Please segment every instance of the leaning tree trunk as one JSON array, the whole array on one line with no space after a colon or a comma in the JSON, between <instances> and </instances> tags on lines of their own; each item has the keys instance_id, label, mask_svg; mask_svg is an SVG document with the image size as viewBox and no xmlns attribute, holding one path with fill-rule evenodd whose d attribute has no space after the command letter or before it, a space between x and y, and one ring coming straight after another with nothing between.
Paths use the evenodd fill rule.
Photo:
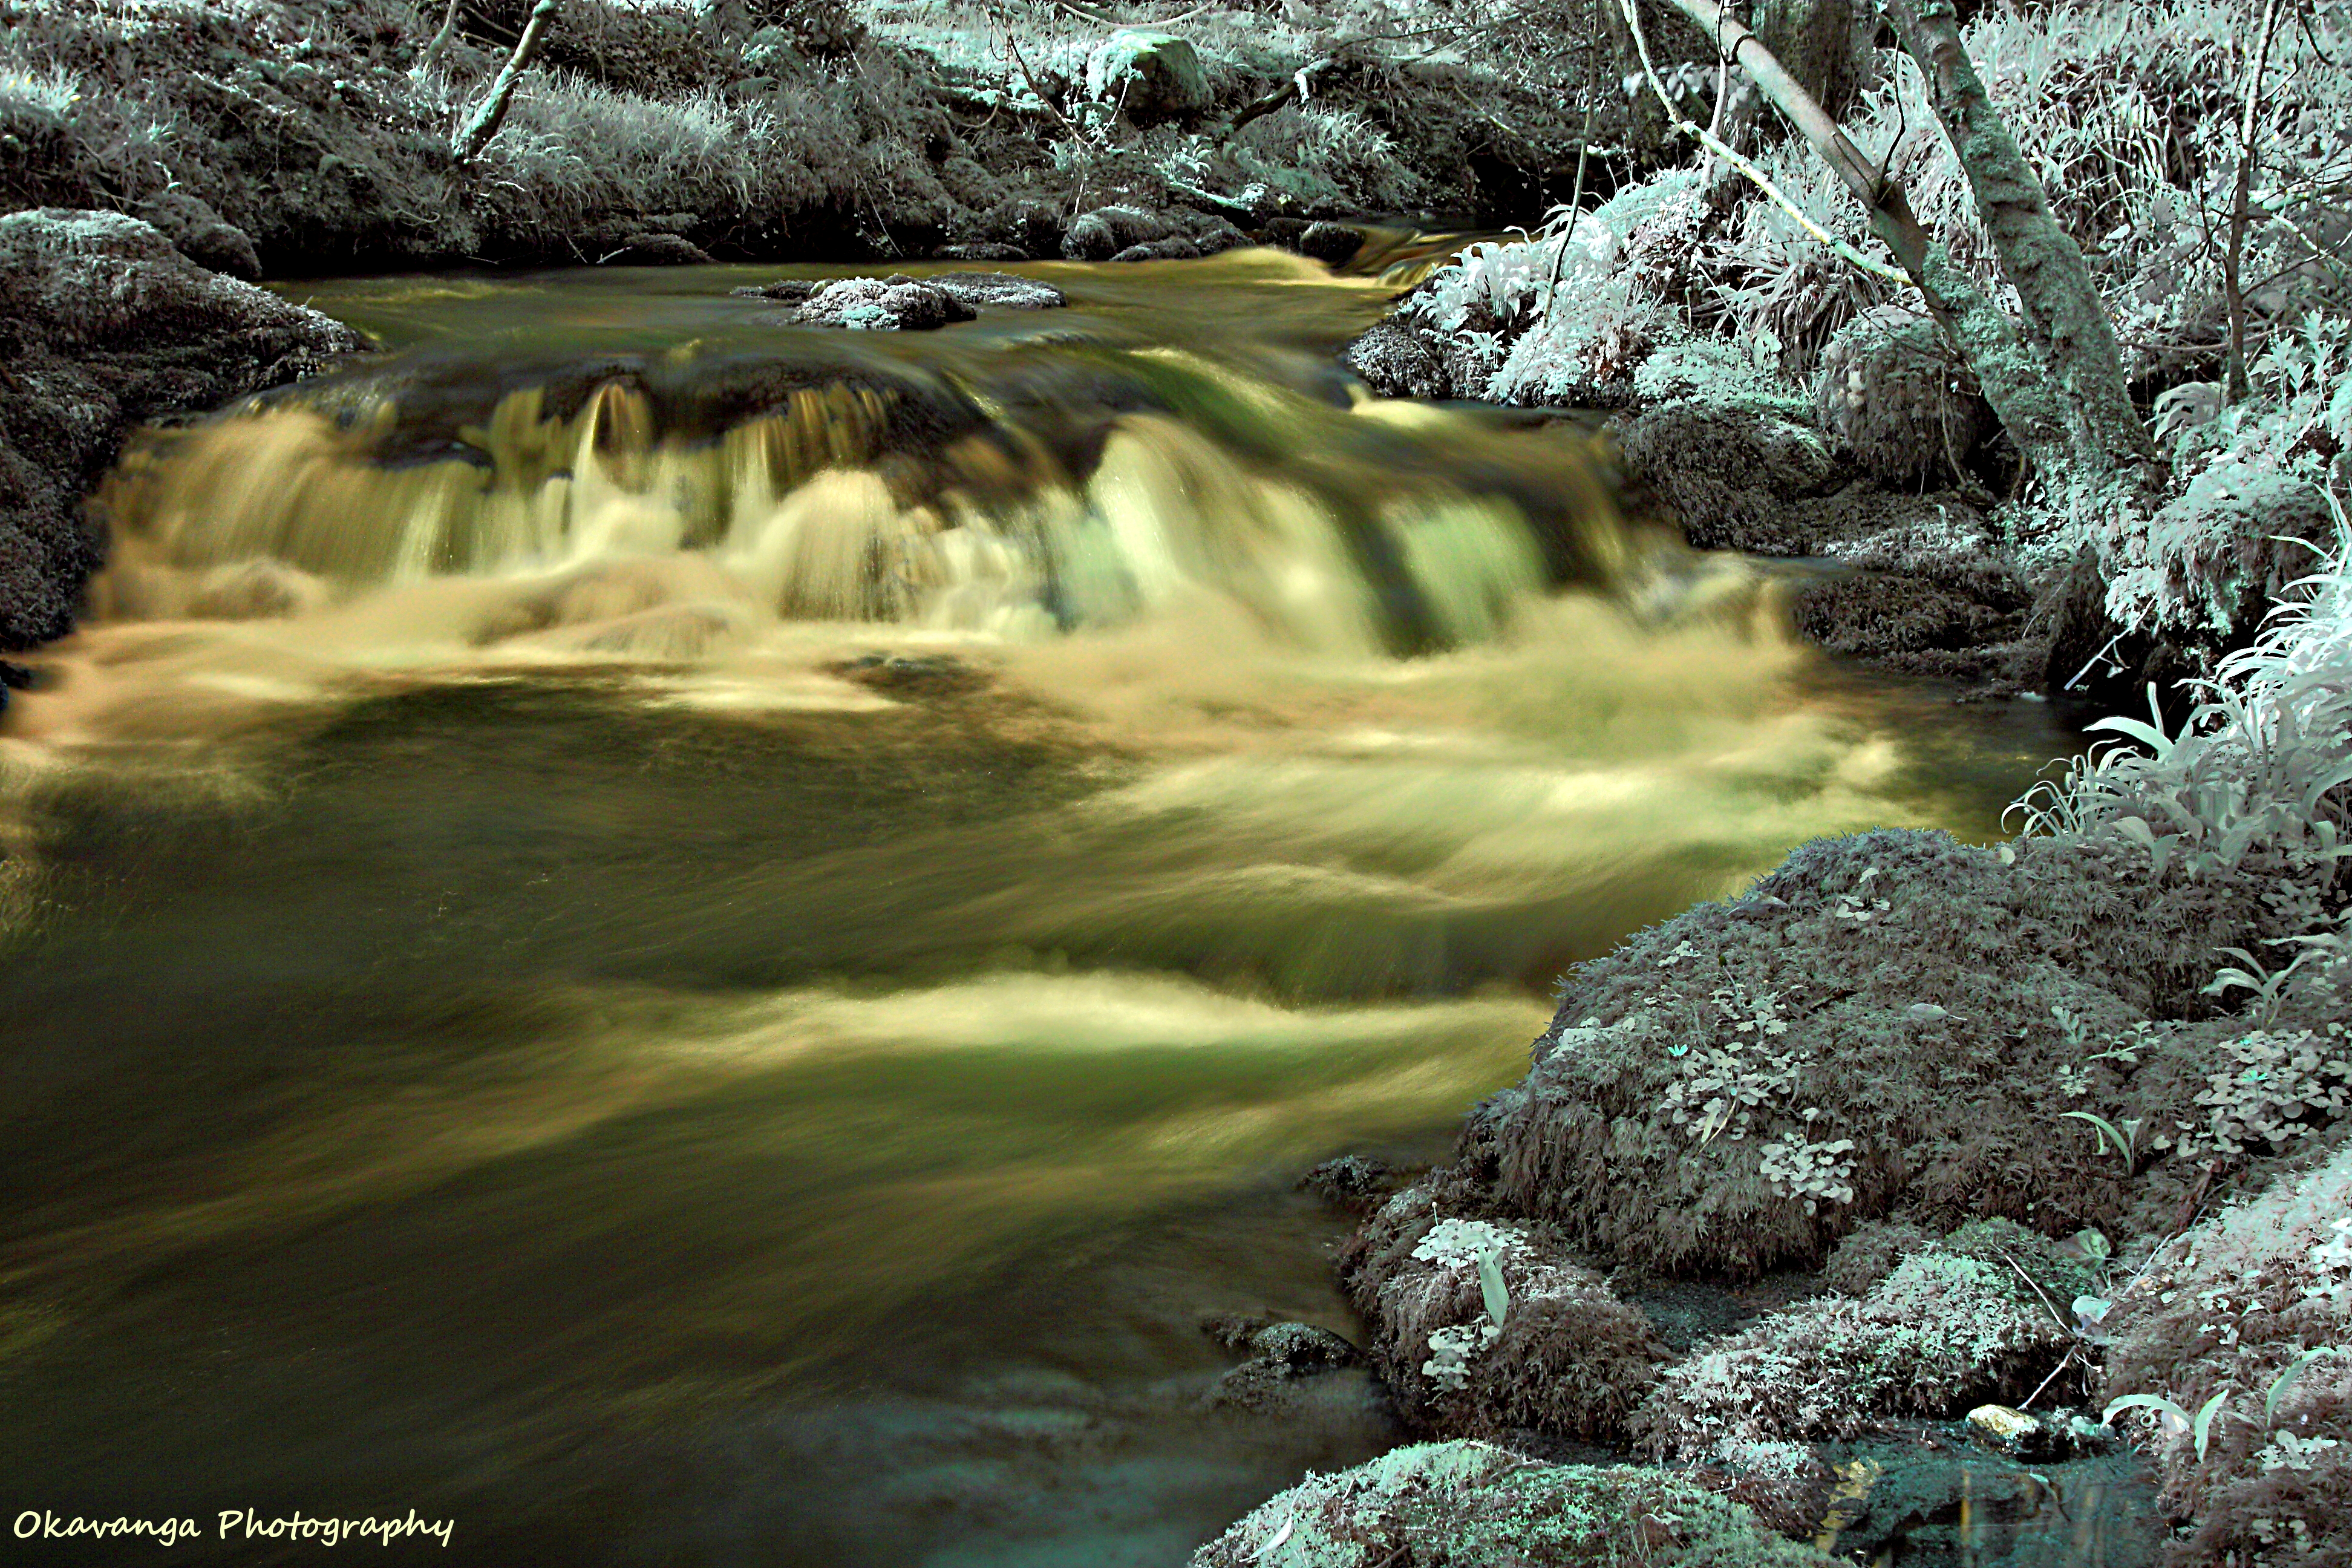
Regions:
<instances>
[{"instance_id":1,"label":"leaning tree trunk","mask_svg":"<svg viewBox=\"0 0 2352 1568\"><path fill-rule=\"evenodd\" d=\"M2155 466L2154 446L2130 405L2113 331L2078 250L2051 219L2041 188L1984 93L1952 25L1949 0L1889 0L1893 9L1916 25L1904 30L1918 55L1937 90L1938 111L1995 237L1997 254L2021 297L2031 297L2024 335L1927 235L1900 187L1891 183L1757 36L1709 0L1669 0L1715 39L1864 205L1870 228L1922 292L1929 312L1965 356L2004 426L2030 462L2050 475L2145 480ZM1944 31L1918 19L1922 12L1939 14Z\"/></svg>"},{"instance_id":2,"label":"leaning tree trunk","mask_svg":"<svg viewBox=\"0 0 2352 1568\"><path fill-rule=\"evenodd\" d=\"M496 133L506 116L521 77L532 62L559 8L559 0L537 0L511 56L494 82L488 96L452 139L451 154L460 165L471 162Z\"/></svg>"},{"instance_id":3,"label":"leaning tree trunk","mask_svg":"<svg viewBox=\"0 0 2352 1568\"><path fill-rule=\"evenodd\" d=\"M2091 477L2145 477L2158 462L2154 442L2127 395L2118 340L2080 248L2051 214L2046 193L1990 98L1962 43L1952 0L1886 0L1889 17L1927 80L1932 104L1969 179L1975 204L2005 275L2018 294L2023 324L2023 346L2047 366L2077 459Z\"/></svg>"}]
</instances>

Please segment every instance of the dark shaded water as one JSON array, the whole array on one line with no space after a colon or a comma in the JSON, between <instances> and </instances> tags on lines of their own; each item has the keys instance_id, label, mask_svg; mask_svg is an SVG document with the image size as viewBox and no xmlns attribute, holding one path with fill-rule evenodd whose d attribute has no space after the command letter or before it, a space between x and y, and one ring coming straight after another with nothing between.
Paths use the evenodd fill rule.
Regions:
<instances>
[{"instance_id":1,"label":"dark shaded water","mask_svg":"<svg viewBox=\"0 0 2352 1568\"><path fill-rule=\"evenodd\" d=\"M1075 308L904 338L787 331L724 291L750 270L336 282L315 299L407 351L341 426L300 401L151 444L110 499L121 544L100 620L58 648L0 734L9 854L0 993L0 1467L12 1509L200 1522L174 1560L306 1561L320 1544L214 1537L219 1511L453 1521L446 1560L500 1563L1168 1564L1304 1469L1352 1464L1396 1439L1370 1387L1339 1376L1276 1415L1217 1407L1206 1313L1264 1311L1352 1329L1325 1258L1344 1224L1289 1189L1297 1171L1348 1148L1436 1157L1471 1100L1518 1076L1554 974L1822 833L1904 822L1990 837L2000 810L2068 740L2032 706L1995 711L1839 673L1786 638L1771 589L1735 563L1690 561L1616 516L1580 436L1442 411L1345 408L1320 361L1384 296L1289 258L1251 254L1178 268L1047 268ZM556 357L645 354L633 385L755 355L883 372L969 397L1020 471L992 491L966 451L902 473L838 405L790 405L767 432L665 431L662 392L601 394L576 411L499 403L454 458L383 460L435 385L527 389ZM1083 425L1093 466L1053 455Z\"/></svg>"}]
</instances>

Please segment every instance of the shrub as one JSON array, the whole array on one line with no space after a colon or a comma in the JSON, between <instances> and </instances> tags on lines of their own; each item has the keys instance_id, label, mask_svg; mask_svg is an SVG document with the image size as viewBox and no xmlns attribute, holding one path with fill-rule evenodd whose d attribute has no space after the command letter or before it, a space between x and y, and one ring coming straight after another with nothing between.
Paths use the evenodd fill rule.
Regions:
<instances>
[{"instance_id":1,"label":"shrub","mask_svg":"<svg viewBox=\"0 0 2352 1568\"><path fill-rule=\"evenodd\" d=\"M2192 1521L2171 1558L2177 1565L2239 1561L2291 1568L2341 1563L2343 1543L2352 1533L2352 1148L2339 1148L2320 1164L2201 1223L2163 1248L2128 1288L2117 1292L2105 1320L2114 1336L2106 1364L2106 1398L2155 1395L2205 1416L2205 1430L2145 1410L2122 1417L2147 1435L2164 1482L2163 1500L2174 1517Z\"/></svg>"}]
</instances>

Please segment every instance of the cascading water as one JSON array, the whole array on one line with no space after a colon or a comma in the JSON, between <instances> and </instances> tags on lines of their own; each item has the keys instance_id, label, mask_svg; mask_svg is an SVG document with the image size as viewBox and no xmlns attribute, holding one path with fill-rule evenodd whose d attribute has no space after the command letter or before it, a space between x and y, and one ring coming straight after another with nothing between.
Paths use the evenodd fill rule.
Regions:
<instances>
[{"instance_id":1,"label":"cascading water","mask_svg":"<svg viewBox=\"0 0 2352 1568\"><path fill-rule=\"evenodd\" d=\"M1433 1155L1475 1097L1516 1079L1556 973L1818 834L1903 821L1979 834L2063 736L1829 671L1788 637L1769 578L1619 515L1605 453L1573 427L1347 400L1321 365L1382 296L1299 262L1244 255L1174 268L1053 269L1074 308L921 338L785 331L706 272L332 285L320 301L402 345L386 362L138 442L96 498L113 545L83 631L51 650L0 733L10 889L0 989L11 1089L0 1123L0 1470L58 1510L418 1510L454 1521L453 1562L1167 1564L1301 1469L1352 1462L1396 1437L1360 1377L1320 1380L1276 1414L1218 1403L1204 1313L1263 1311L1349 1327L1321 1252L1343 1225L1287 1188L1297 1170L1349 1146ZM258 1561L209 1540L181 1556Z\"/></svg>"}]
</instances>

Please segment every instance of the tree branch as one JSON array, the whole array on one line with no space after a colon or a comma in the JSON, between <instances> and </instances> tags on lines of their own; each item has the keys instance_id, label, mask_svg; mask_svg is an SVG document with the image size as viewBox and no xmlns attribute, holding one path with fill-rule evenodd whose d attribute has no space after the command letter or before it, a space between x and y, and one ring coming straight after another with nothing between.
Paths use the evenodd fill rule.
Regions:
<instances>
[{"instance_id":1,"label":"tree branch","mask_svg":"<svg viewBox=\"0 0 2352 1568\"><path fill-rule=\"evenodd\" d=\"M471 162L499 130L509 110L513 95L525 70L530 66L559 8L558 0L538 0L509 58L493 84L487 98L451 141L452 156L461 165Z\"/></svg>"}]
</instances>

